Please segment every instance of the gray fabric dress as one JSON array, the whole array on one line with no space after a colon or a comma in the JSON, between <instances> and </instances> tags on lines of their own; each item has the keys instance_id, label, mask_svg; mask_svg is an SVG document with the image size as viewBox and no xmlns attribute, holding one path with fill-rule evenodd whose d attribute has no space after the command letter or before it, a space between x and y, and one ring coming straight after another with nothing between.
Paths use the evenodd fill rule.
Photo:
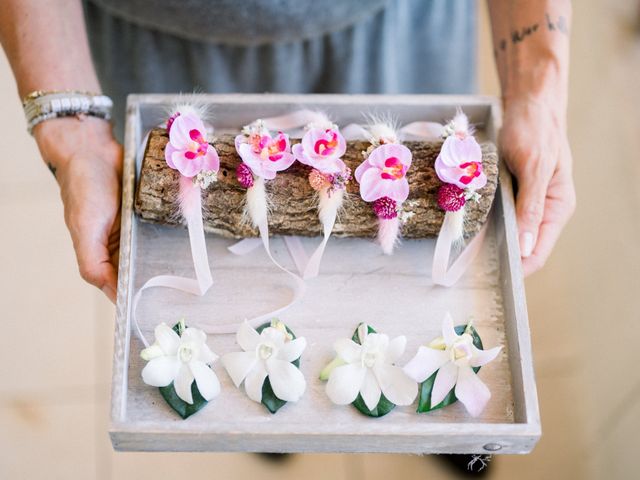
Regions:
<instances>
[{"instance_id":1,"label":"gray fabric dress","mask_svg":"<svg viewBox=\"0 0 640 480\"><path fill-rule=\"evenodd\" d=\"M114 118L117 125L124 116L124 102L128 93L192 92L365 93L470 93L475 87L476 27L475 0L95 0L85 0L85 13L94 62L104 91L115 100Z\"/></svg>"}]
</instances>

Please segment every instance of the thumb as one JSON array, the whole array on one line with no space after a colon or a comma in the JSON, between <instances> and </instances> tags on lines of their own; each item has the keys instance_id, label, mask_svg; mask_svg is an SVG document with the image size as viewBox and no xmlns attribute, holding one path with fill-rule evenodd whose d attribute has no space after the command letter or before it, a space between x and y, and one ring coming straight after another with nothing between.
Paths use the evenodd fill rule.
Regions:
<instances>
[{"instance_id":1,"label":"thumb","mask_svg":"<svg viewBox=\"0 0 640 480\"><path fill-rule=\"evenodd\" d=\"M529 257L533 251L537 241L540 225L543 219L546 194L548 183L540 177L529 177L524 181L518 181L519 188L516 199L516 213L518 226L520 250L523 258Z\"/></svg>"},{"instance_id":2,"label":"thumb","mask_svg":"<svg viewBox=\"0 0 640 480\"><path fill-rule=\"evenodd\" d=\"M76 249L76 253L80 274L83 279L89 283L101 289L110 300L115 303L116 299L117 275L115 268L111 262L110 255L107 246L98 241L89 239L83 239L78 242Z\"/></svg>"}]
</instances>

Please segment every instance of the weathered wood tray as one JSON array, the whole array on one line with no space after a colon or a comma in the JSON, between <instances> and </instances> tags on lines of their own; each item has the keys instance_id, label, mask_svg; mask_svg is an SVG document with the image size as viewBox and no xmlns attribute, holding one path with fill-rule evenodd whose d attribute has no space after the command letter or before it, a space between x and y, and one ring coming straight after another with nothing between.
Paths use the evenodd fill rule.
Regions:
<instances>
[{"instance_id":1,"label":"weathered wood tray","mask_svg":"<svg viewBox=\"0 0 640 480\"><path fill-rule=\"evenodd\" d=\"M305 298L281 317L298 335L307 337L308 345L300 365L307 380L307 392L298 404L289 404L273 416L235 387L219 362L213 365L222 385L222 393L200 412L183 421L164 402L158 390L142 383L141 343L132 332L130 307L133 294L150 277L163 273L193 276L187 230L141 222L133 211L137 151L146 132L162 120L169 105L177 98L171 95L133 95L128 98L120 267L115 337L110 434L115 450L163 451L370 452L441 453L528 453L541 434L522 274L520 263L510 174L501 166L499 187L490 216L490 226L482 252L459 283L451 288L434 287L429 277L435 240L406 240L391 258L383 255L377 245L365 239L331 238L319 278L310 281ZM415 414L415 406L399 407L381 419L363 417L354 408L334 406L324 394L325 384L317 379L321 368L333 358L332 343L336 338L349 336L359 321L366 321L390 336L406 335L409 343L400 364L412 357L419 345L438 335L443 314L449 309L457 323L464 323L472 316L487 348L501 343L506 347L497 360L480 370L480 376L494 394L482 416L472 419L459 403L428 414ZM285 303L290 295L287 276L277 271L261 249L245 257L234 257L225 250L234 241L209 234L207 242L215 285L202 299L163 288L147 290L137 310L141 328L151 339L153 327L161 321L172 324L181 317L198 324L222 325L239 322ZM500 121L499 103L494 98L469 96L209 95L199 96L214 109L217 131L234 130L258 117L283 114L302 107L327 110L339 124L363 121L362 113L390 113L402 124L418 120L446 121L460 105L478 128L480 140L495 140ZM209 345L218 355L237 350L234 334L210 336ZM281 239L273 239L276 259L293 268ZM303 239L309 252L319 239Z\"/></svg>"}]
</instances>

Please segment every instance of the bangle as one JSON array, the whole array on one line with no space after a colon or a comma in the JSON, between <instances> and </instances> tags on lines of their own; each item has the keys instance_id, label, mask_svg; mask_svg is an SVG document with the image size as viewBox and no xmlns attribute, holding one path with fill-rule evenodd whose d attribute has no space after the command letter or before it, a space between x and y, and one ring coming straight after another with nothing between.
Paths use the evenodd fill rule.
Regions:
<instances>
[{"instance_id":1,"label":"bangle","mask_svg":"<svg viewBox=\"0 0 640 480\"><path fill-rule=\"evenodd\" d=\"M34 91L23 98L23 107L27 123L27 129L30 134L36 125L48 119L72 116L81 117L85 115L110 120L113 101L107 96L90 92L68 91Z\"/></svg>"}]
</instances>

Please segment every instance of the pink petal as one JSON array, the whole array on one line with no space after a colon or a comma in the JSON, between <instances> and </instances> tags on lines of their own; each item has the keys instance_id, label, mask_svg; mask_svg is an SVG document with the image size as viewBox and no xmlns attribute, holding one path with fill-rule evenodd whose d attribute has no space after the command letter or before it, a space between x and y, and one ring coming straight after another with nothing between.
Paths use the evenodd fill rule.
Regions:
<instances>
[{"instance_id":1,"label":"pink petal","mask_svg":"<svg viewBox=\"0 0 640 480\"><path fill-rule=\"evenodd\" d=\"M373 150L367 159L371 165L378 167L380 169L384 169L386 160L390 157L395 157L399 159L402 164L408 168L411 164L412 160L412 155L410 150L406 146L399 144L385 144L379 146Z\"/></svg>"},{"instance_id":2,"label":"pink petal","mask_svg":"<svg viewBox=\"0 0 640 480\"><path fill-rule=\"evenodd\" d=\"M206 153L203 158L202 165L202 170L209 171L218 171L220 167L220 162L218 154L215 148L211 145L209 145Z\"/></svg>"},{"instance_id":3,"label":"pink petal","mask_svg":"<svg viewBox=\"0 0 640 480\"><path fill-rule=\"evenodd\" d=\"M385 188L385 182L390 182L387 180L383 180L380 176L380 170L374 167L366 170L362 175L360 181L360 193L363 200L367 202L371 202L387 195L387 191Z\"/></svg>"},{"instance_id":4,"label":"pink petal","mask_svg":"<svg viewBox=\"0 0 640 480\"><path fill-rule=\"evenodd\" d=\"M458 368L454 363L448 362L439 369L435 379L431 397L431 406L435 406L442 402L445 397L452 389L456 383L458 372Z\"/></svg>"},{"instance_id":5,"label":"pink petal","mask_svg":"<svg viewBox=\"0 0 640 480\"><path fill-rule=\"evenodd\" d=\"M190 112L177 116L172 125L169 136L171 144L178 149L186 149L192 142L190 134L190 130L198 130L204 138L206 135L206 129L202 121L198 116L191 112Z\"/></svg>"},{"instance_id":6,"label":"pink petal","mask_svg":"<svg viewBox=\"0 0 640 480\"><path fill-rule=\"evenodd\" d=\"M172 158L177 149L174 147L169 143L168 143L165 148L165 159L167 163L168 166L173 169L177 169L177 168L174 163Z\"/></svg>"},{"instance_id":7,"label":"pink petal","mask_svg":"<svg viewBox=\"0 0 640 480\"><path fill-rule=\"evenodd\" d=\"M449 361L449 353L444 350L433 349L425 346L420 346L415 356L405 365L404 370L411 378L418 382L423 382L433 374L437 370Z\"/></svg>"},{"instance_id":8,"label":"pink petal","mask_svg":"<svg viewBox=\"0 0 640 480\"><path fill-rule=\"evenodd\" d=\"M198 157L191 160L186 158L183 151L175 151L172 156L172 160L176 168L183 176L188 177L192 177L201 171L202 157Z\"/></svg>"},{"instance_id":9,"label":"pink petal","mask_svg":"<svg viewBox=\"0 0 640 480\"><path fill-rule=\"evenodd\" d=\"M372 168L375 168L366 160L365 160L357 167L354 173L354 176L357 182L360 183L363 176L366 171Z\"/></svg>"},{"instance_id":10,"label":"pink petal","mask_svg":"<svg viewBox=\"0 0 640 480\"><path fill-rule=\"evenodd\" d=\"M402 179L390 180L384 180L385 194L384 196L390 197L400 203L404 202L408 198L409 192L409 186L408 182L406 178L400 178Z\"/></svg>"},{"instance_id":11,"label":"pink petal","mask_svg":"<svg viewBox=\"0 0 640 480\"><path fill-rule=\"evenodd\" d=\"M455 395L465 406L471 416L476 417L481 414L491 396L489 389L486 386L473 371L469 366L459 368L458 378L455 390Z\"/></svg>"},{"instance_id":12,"label":"pink petal","mask_svg":"<svg viewBox=\"0 0 640 480\"><path fill-rule=\"evenodd\" d=\"M284 170L290 167L295 161L295 157L289 152L283 152L282 157L276 161L272 161L268 160L269 164L266 164L265 168L276 172Z\"/></svg>"}]
</instances>

